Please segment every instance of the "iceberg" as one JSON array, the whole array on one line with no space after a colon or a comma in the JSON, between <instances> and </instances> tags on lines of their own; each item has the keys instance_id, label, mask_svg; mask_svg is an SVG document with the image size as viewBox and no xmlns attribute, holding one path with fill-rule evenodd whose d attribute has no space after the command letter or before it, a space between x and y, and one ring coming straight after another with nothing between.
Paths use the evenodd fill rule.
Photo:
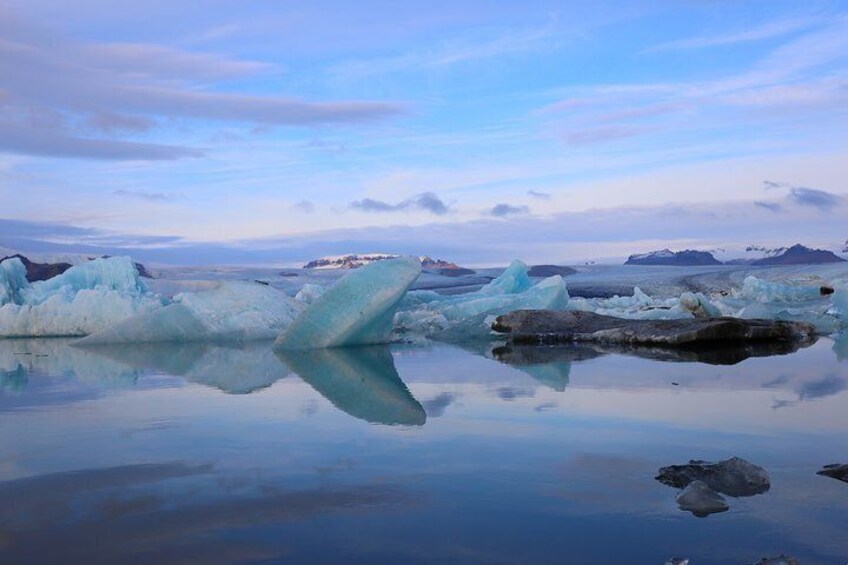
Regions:
<instances>
[{"instance_id":1,"label":"iceberg","mask_svg":"<svg viewBox=\"0 0 848 565\"><path fill-rule=\"evenodd\" d=\"M566 308L569 298L566 286L561 276L557 275L542 280L534 286L527 273L529 268L519 260L514 262L498 277L476 292L448 296L429 291L415 291L408 294L395 318L396 331L421 334L431 337L461 341L489 336L491 322L496 316L518 309L547 309L558 310Z\"/></svg>"},{"instance_id":2,"label":"iceberg","mask_svg":"<svg viewBox=\"0 0 848 565\"><path fill-rule=\"evenodd\" d=\"M678 298L659 299L648 296L639 287L635 287L633 296L616 296L609 298L573 298L569 304L569 310L585 311L603 315L636 320L653 320L720 317L722 313L718 306L714 304L702 293L683 292Z\"/></svg>"},{"instance_id":3,"label":"iceberg","mask_svg":"<svg viewBox=\"0 0 848 565\"><path fill-rule=\"evenodd\" d=\"M162 306L163 300L149 291L129 257L114 257L94 260L71 268L62 274L47 280L30 283L26 282L24 265L17 259L9 259L0 265L0 337L82 336L101 330L137 314L151 311Z\"/></svg>"},{"instance_id":4,"label":"iceberg","mask_svg":"<svg viewBox=\"0 0 848 565\"><path fill-rule=\"evenodd\" d=\"M753 276L747 276L743 281L743 285L738 295L742 299L754 302L764 303L779 302L798 302L810 300L818 300L822 298L820 286L786 284L764 280Z\"/></svg>"},{"instance_id":5,"label":"iceberg","mask_svg":"<svg viewBox=\"0 0 848 565\"><path fill-rule=\"evenodd\" d=\"M311 304L317 300L326 290L323 286L311 283L305 283L295 295L296 299L306 304Z\"/></svg>"},{"instance_id":6,"label":"iceberg","mask_svg":"<svg viewBox=\"0 0 848 565\"><path fill-rule=\"evenodd\" d=\"M385 343L390 340L394 315L402 299L421 271L420 261L413 257L382 260L359 268L341 278L311 304L285 329L280 333L275 343L275 350L320 348Z\"/></svg>"},{"instance_id":7,"label":"iceberg","mask_svg":"<svg viewBox=\"0 0 848 565\"><path fill-rule=\"evenodd\" d=\"M76 345L86 346L99 344L145 342L231 341L272 340L305 308L303 304L271 286L247 282L220 282L215 289L198 292L187 292L176 295L172 303L157 310L140 314L79 340Z\"/></svg>"}]
</instances>

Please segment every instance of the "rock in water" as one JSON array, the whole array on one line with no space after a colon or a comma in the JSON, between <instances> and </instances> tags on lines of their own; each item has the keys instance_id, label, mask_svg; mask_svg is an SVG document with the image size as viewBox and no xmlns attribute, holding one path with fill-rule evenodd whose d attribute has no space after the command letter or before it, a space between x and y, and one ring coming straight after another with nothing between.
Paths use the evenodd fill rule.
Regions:
<instances>
[{"instance_id":1,"label":"rock in water","mask_svg":"<svg viewBox=\"0 0 848 565\"><path fill-rule=\"evenodd\" d=\"M662 320L631 320L579 311L517 310L498 317L492 325L494 331L507 334L512 341L518 343L561 343L577 341L592 341L605 343L650 344L673 346L689 346L703 344L757 341L801 341L815 339L815 328L808 323L765 320L746 320L734 318L705 318Z\"/></svg>"},{"instance_id":2,"label":"rock in water","mask_svg":"<svg viewBox=\"0 0 848 565\"><path fill-rule=\"evenodd\" d=\"M420 260L412 257L377 261L353 271L336 282L302 312L291 325L280 333L274 345L277 350L318 348L385 343L389 341L392 329L393 317L402 298L421 272Z\"/></svg>"},{"instance_id":3,"label":"rock in water","mask_svg":"<svg viewBox=\"0 0 848 565\"><path fill-rule=\"evenodd\" d=\"M531 277L540 277L544 278L557 275L564 277L570 275L577 273L577 270L566 266L550 265L546 264L544 265L533 265L528 271L528 275Z\"/></svg>"},{"instance_id":4,"label":"rock in water","mask_svg":"<svg viewBox=\"0 0 848 565\"><path fill-rule=\"evenodd\" d=\"M705 483L696 479L690 483L676 498L676 502L681 510L688 511L698 517L705 517L710 514L727 511L729 507L723 497L712 489Z\"/></svg>"},{"instance_id":5,"label":"rock in water","mask_svg":"<svg viewBox=\"0 0 848 565\"><path fill-rule=\"evenodd\" d=\"M848 464L830 464L825 466L816 473L819 475L826 476L848 483Z\"/></svg>"},{"instance_id":6,"label":"rock in water","mask_svg":"<svg viewBox=\"0 0 848 565\"><path fill-rule=\"evenodd\" d=\"M769 477L764 469L738 457L734 457L717 463L711 463L699 460L693 460L685 465L674 465L661 468L656 479L663 484L678 488L684 488L694 481L700 481L714 491L734 497L752 496L766 492L770 487Z\"/></svg>"}]
</instances>

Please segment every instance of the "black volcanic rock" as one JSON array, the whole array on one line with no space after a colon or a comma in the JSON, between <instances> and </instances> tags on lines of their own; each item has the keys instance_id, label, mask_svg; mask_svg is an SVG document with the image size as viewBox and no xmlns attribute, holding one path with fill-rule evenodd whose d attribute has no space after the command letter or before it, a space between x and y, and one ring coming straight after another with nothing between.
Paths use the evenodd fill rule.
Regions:
<instances>
[{"instance_id":1,"label":"black volcanic rock","mask_svg":"<svg viewBox=\"0 0 848 565\"><path fill-rule=\"evenodd\" d=\"M826 476L848 483L848 464L830 464L825 466L816 473L819 475Z\"/></svg>"},{"instance_id":2,"label":"black volcanic rock","mask_svg":"<svg viewBox=\"0 0 848 565\"><path fill-rule=\"evenodd\" d=\"M33 282L37 281L46 280L63 273L73 265L66 263L38 263L30 261L26 256L16 254L0 259L0 263L8 259L17 258L23 263L26 269L26 277L29 282Z\"/></svg>"},{"instance_id":3,"label":"black volcanic rock","mask_svg":"<svg viewBox=\"0 0 848 565\"><path fill-rule=\"evenodd\" d=\"M770 481L768 475L764 469L736 456L726 460L715 463L698 460L691 460L688 464L667 466L660 469L656 480L666 485L678 488L685 488L694 481L700 481L716 492L735 497L746 497L767 492L770 488Z\"/></svg>"},{"instance_id":4,"label":"black volcanic rock","mask_svg":"<svg viewBox=\"0 0 848 565\"><path fill-rule=\"evenodd\" d=\"M571 267L554 265L534 265L528 270L528 275L532 277L548 277L558 275L563 276L563 277L577 273L577 271Z\"/></svg>"},{"instance_id":5,"label":"black volcanic rock","mask_svg":"<svg viewBox=\"0 0 848 565\"><path fill-rule=\"evenodd\" d=\"M758 266L795 265L808 264L822 264L843 262L846 260L839 257L830 251L819 249L812 249L802 245L796 244L779 255L768 257L754 261L750 264Z\"/></svg>"},{"instance_id":6,"label":"black volcanic rock","mask_svg":"<svg viewBox=\"0 0 848 565\"><path fill-rule=\"evenodd\" d=\"M624 264L629 265L651 265L674 266L691 266L714 265L722 265L709 251L686 250L675 252L668 249L642 254L631 255Z\"/></svg>"},{"instance_id":7,"label":"black volcanic rock","mask_svg":"<svg viewBox=\"0 0 848 565\"><path fill-rule=\"evenodd\" d=\"M557 343L584 342L654 345L673 347L691 347L709 345L754 342L803 342L815 339L815 328L808 323L773 320L751 320L735 318L703 318L660 320L635 320L619 318L581 311L517 310L498 317L491 327L495 332L507 334L507 338L516 343L553 344Z\"/></svg>"}]
</instances>

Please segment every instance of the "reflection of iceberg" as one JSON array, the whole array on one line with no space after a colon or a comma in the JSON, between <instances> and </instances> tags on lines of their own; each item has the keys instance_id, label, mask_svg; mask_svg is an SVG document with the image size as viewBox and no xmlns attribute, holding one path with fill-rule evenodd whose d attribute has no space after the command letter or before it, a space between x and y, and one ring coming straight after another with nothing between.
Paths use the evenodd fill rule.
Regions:
<instances>
[{"instance_id":1,"label":"reflection of iceberg","mask_svg":"<svg viewBox=\"0 0 848 565\"><path fill-rule=\"evenodd\" d=\"M129 257L114 257L94 260L71 268L62 274L44 281L26 282L24 264L17 258L2 261L0 269L0 337L57 336L81 336L103 329L139 313L148 312L161 306L162 302L159 297L150 293Z\"/></svg>"},{"instance_id":2,"label":"reflection of iceberg","mask_svg":"<svg viewBox=\"0 0 848 565\"><path fill-rule=\"evenodd\" d=\"M176 344L160 343L99 345L88 347L83 350L118 361L142 371L154 370L182 377L189 381L216 388L231 394L246 394L268 387L288 374L288 370L273 353L269 341L239 344L219 345L194 343Z\"/></svg>"},{"instance_id":3,"label":"reflection of iceberg","mask_svg":"<svg viewBox=\"0 0 848 565\"><path fill-rule=\"evenodd\" d=\"M599 355L589 348L579 347L570 347L570 352L574 355L565 355L561 349L553 355L549 354L559 348L540 346L513 345L496 346L491 352L491 356L503 363L508 364L524 372L540 383L558 392L564 391L569 382L572 361L587 359ZM580 354L586 352L585 356Z\"/></svg>"},{"instance_id":4,"label":"reflection of iceberg","mask_svg":"<svg viewBox=\"0 0 848 565\"><path fill-rule=\"evenodd\" d=\"M842 361L848 360L848 330L840 335L836 336L834 339L833 351L836 354L837 360Z\"/></svg>"},{"instance_id":5,"label":"reflection of iceberg","mask_svg":"<svg viewBox=\"0 0 848 565\"><path fill-rule=\"evenodd\" d=\"M527 274L527 266L518 260L514 262L497 278L476 292L447 296L431 291L411 291L403 301L395 320L397 330L423 334L445 340L461 341L489 335L490 318L517 309L564 309L568 301L568 293L561 276L554 276L543 280L534 286Z\"/></svg>"},{"instance_id":6,"label":"reflection of iceberg","mask_svg":"<svg viewBox=\"0 0 848 565\"><path fill-rule=\"evenodd\" d=\"M111 343L216 341L242 341L272 339L293 320L303 307L301 302L270 286L245 282L221 282L216 288L200 292L185 292L174 297L174 303L154 311L141 314L80 340L77 344L84 345Z\"/></svg>"},{"instance_id":7,"label":"reflection of iceberg","mask_svg":"<svg viewBox=\"0 0 848 565\"><path fill-rule=\"evenodd\" d=\"M423 425L426 419L425 411L419 402L414 398L398 375L389 349L385 345L344 349L319 349L292 351L281 351L277 353L290 368L339 409L355 417L369 422L382 424Z\"/></svg>"},{"instance_id":8,"label":"reflection of iceberg","mask_svg":"<svg viewBox=\"0 0 848 565\"><path fill-rule=\"evenodd\" d=\"M389 341L395 312L410 285L414 282L421 272L421 263L417 258L408 257L379 261L357 269L346 275L314 300L277 338L275 348L283 350L320 348L385 343Z\"/></svg>"}]
</instances>

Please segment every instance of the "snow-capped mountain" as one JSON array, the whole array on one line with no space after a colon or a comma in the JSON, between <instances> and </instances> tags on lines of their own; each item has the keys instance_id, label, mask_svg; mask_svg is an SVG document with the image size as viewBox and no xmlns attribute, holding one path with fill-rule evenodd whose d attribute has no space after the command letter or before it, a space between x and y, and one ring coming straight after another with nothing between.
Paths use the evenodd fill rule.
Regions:
<instances>
[{"instance_id":1,"label":"snow-capped mountain","mask_svg":"<svg viewBox=\"0 0 848 565\"><path fill-rule=\"evenodd\" d=\"M694 250L672 251L668 249L664 249L656 251L629 256L625 264L628 265L656 265L679 266L714 265L718 265L722 263L716 259L711 252Z\"/></svg>"},{"instance_id":2,"label":"snow-capped mountain","mask_svg":"<svg viewBox=\"0 0 848 565\"><path fill-rule=\"evenodd\" d=\"M304 265L303 269L346 269L357 268L377 261L399 257L401 255L384 253L367 253L365 254L351 254L335 256L328 256L313 260ZM427 256L419 256L422 266L426 270L451 274L472 274L474 271L460 267L454 263L438 259L434 259Z\"/></svg>"}]
</instances>

